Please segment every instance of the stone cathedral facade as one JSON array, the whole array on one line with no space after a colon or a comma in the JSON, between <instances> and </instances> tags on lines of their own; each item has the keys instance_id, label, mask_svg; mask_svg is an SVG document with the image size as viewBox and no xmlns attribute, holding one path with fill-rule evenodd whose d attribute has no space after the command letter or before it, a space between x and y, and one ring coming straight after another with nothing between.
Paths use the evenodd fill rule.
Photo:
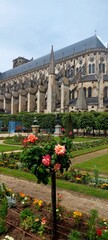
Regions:
<instances>
[{"instance_id":1,"label":"stone cathedral facade","mask_svg":"<svg viewBox=\"0 0 108 240\"><path fill-rule=\"evenodd\" d=\"M46 55L34 60L33 59L29 60L22 57L19 57L13 60L13 68L7 71L0 74L0 110L8 113L15 114L19 112L33 112L42 113L61 112L84 111L108 111L108 50L98 38L96 35L91 37L69 46L54 52L52 47L50 54Z\"/></svg>"}]
</instances>

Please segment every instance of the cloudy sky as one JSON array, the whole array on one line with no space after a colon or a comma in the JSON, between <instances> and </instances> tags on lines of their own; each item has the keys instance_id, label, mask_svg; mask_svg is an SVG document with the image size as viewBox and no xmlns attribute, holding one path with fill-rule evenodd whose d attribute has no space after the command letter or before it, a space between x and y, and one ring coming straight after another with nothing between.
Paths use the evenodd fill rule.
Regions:
<instances>
[{"instance_id":1,"label":"cloudy sky","mask_svg":"<svg viewBox=\"0 0 108 240\"><path fill-rule=\"evenodd\" d=\"M94 35L96 29L96 33L100 38L105 45L108 41L108 0L0 0L0 72L3 72L11 68L12 68L12 60L20 56L30 59L33 57L35 59L49 53L52 45L56 51L57 50Z\"/></svg>"}]
</instances>

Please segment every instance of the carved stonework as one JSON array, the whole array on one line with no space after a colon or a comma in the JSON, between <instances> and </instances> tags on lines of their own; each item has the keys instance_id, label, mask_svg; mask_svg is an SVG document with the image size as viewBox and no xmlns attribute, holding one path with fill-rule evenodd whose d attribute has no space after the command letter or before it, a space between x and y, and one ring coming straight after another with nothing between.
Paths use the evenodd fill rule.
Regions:
<instances>
[{"instance_id":1,"label":"carved stonework","mask_svg":"<svg viewBox=\"0 0 108 240\"><path fill-rule=\"evenodd\" d=\"M27 90L22 90L24 89L18 91L19 96L21 94L23 96L27 95Z\"/></svg>"},{"instance_id":2,"label":"carved stonework","mask_svg":"<svg viewBox=\"0 0 108 240\"><path fill-rule=\"evenodd\" d=\"M5 98L7 99L11 99L11 94L9 93L5 93Z\"/></svg>"},{"instance_id":3,"label":"carved stonework","mask_svg":"<svg viewBox=\"0 0 108 240\"><path fill-rule=\"evenodd\" d=\"M19 96L18 93L19 92L12 91L12 95L15 99L16 98Z\"/></svg>"}]
</instances>

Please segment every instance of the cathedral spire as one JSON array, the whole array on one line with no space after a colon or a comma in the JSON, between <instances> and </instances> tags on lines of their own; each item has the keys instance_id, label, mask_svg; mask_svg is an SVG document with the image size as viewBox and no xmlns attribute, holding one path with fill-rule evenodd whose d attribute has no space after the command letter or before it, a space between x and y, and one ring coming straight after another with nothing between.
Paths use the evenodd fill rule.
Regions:
<instances>
[{"instance_id":1,"label":"cathedral spire","mask_svg":"<svg viewBox=\"0 0 108 240\"><path fill-rule=\"evenodd\" d=\"M55 69L54 58L53 45L52 46L51 50L50 61L49 70L49 74L55 74Z\"/></svg>"}]
</instances>

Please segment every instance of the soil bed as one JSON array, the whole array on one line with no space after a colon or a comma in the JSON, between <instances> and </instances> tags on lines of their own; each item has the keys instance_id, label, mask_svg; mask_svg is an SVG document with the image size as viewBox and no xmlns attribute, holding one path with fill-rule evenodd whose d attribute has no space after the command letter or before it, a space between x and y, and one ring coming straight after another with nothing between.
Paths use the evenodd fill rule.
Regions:
<instances>
[{"instance_id":1,"label":"soil bed","mask_svg":"<svg viewBox=\"0 0 108 240\"><path fill-rule=\"evenodd\" d=\"M36 210L33 206L34 205L30 205L29 208L30 209L36 214L40 214L42 218L43 217L45 217L47 219L47 223L45 229L44 238L39 236L39 234L38 233L34 233L30 231L25 231L27 230L22 229L20 222L20 212L25 209L27 208L25 207L21 207L21 205L17 203L16 207L8 209L8 214L6 220L7 226L7 235L11 236L12 237L16 240L31 240L29 239L39 240L44 239L51 240L51 210L50 208L48 209L43 208L41 211ZM77 230L81 232L82 236L81 240L85 240L84 235L87 230L87 228L86 221L82 220L81 222L82 223L77 226L73 218L71 217L65 217L66 213L65 212L66 210L64 209L62 218L57 222L57 235L56 240L66 240L68 235L72 229ZM4 239L3 238L6 234L4 235L5 234L1 235L0 239Z\"/></svg>"}]
</instances>

